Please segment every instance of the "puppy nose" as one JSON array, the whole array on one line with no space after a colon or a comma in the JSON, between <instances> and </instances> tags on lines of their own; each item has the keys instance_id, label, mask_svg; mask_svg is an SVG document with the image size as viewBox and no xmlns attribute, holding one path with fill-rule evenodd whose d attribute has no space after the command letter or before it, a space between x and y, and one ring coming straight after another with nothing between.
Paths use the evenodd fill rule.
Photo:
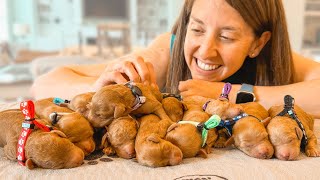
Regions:
<instances>
[{"instance_id":1,"label":"puppy nose","mask_svg":"<svg viewBox=\"0 0 320 180\"><path fill-rule=\"evenodd\" d=\"M280 159L285 160L289 160L290 158L290 153L286 152L284 152L280 154L279 153Z\"/></svg>"}]
</instances>

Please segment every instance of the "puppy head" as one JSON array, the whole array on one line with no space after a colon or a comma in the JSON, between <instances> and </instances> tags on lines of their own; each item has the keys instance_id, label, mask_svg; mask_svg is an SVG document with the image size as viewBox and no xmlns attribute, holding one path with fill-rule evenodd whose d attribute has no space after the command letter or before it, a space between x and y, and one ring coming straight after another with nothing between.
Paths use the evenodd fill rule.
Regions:
<instances>
[{"instance_id":1,"label":"puppy head","mask_svg":"<svg viewBox=\"0 0 320 180\"><path fill-rule=\"evenodd\" d=\"M62 116L59 120L57 125L60 130L64 132L70 141L83 150L85 155L87 155L94 151L95 147L95 145L93 137L93 129L88 121L80 114L76 112L68 114Z\"/></svg>"},{"instance_id":2,"label":"puppy head","mask_svg":"<svg viewBox=\"0 0 320 180\"><path fill-rule=\"evenodd\" d=\"M89 93L85 93L77 95L71 99L70 104L67 106L74 111L75 111L85 116L89 115L88 114L88 108L87 106L91 101L94 94L94 92L87 92Z\"/></svg>"},{"instance_id":3,"label":"puppy head","mask_svg":"<svg viewBox=\"0 0 320 180\"><path fill-rule=\"evenodd\" d=\"M83 151L75 145L69 140L60 136L61 133L57 133L57 131L47 132L37 131L33 131L29 137L25 148L26 152L27 162L27 167L31 168L36 167L55 169L64 168L71 168L79 166L83 163L84 155Z\"/></svg>"},{"instance_id":4,"label":"puppy head","mask_svg":"<svg viewBox=\"0 0 320 180\"><path fill-rule=\"evenodd\" d=\"M177 98L173 97L167 97L162 100L162 104L164 109L166 113L173 122L177 122L183 118L183 114L185 110L187 110L186 106L180 101Z\"/></svg>"},{"instance_id":5,"label":"puppy head","mask_svg":"<svg viewBox=\"0 0 320 180\"><path fill-rule=\"evenodd\" d=\"M252 115L260 119L267 119L265 118L269 117L269 113L268 112L262 105L257 102L250 102L246 103L240 104L243 108L244 112L250 115Z\"/></svg>"},{"instance_id":6,"label":"puppy head","mask_svg":"<svg viewBox=\"0 0 320 180\"><path fill-rule=\"evenodd\" d=\"M202 140L201 134L200 133L194 125L190 124L181 124L175 123L170 126L166 135L166 140L177 146L182 152L183 153L183 157L186 158L195 157L199 152L201 148Z\"/></svg>"},{"instance_id":7,"label":"puppy head","mask_svg":"<svg viewBox=\"0 0 320 180\"><path fill-rule=\"evenodd\" d=\"M103 127L110 124L113 119L118 118L122 116L128 115L131 110L131 108L126 107L126 105L121 102L122 97L119 94L115 93L109 93L108 89L104 90L102 89L96 93L93 97L91 103L88 104L89 113L88 114L88 119L90 123L91 123L93 127Z\"/></svg>"},{"instance_id":8,"label":"puppy head","mask_svg":"<svg viewBox=\"0 0 320 180\"><path fill-rule=\"evenodd\" d=\"M168 141L162 139L156 134L152 134L147 137L147 138L145 143L141 144L140 150L138 154L137 153L137 158L138 162L144 165L150 166L153 167L161 167L169 165L177 165L181 163L182 161L183 155L180 149L179 148Z\"/></svg>"},{"instance_id":9,"label":"puppy head","mask_svg":"<svg viewBox=\"0 0 320 180\"><path fill-rule=\"evenodd\" d=\"M296 160L300 153L300 149L301 141L303 135L301 130L295 121L288 117L284 117L276 116L274 118L273 117L267 127L267 130L269 134L270 140L273 145L275 150L275 157L281 160Z\"/></svg>"},{"instance_id":10,"label":"puppy head","mask_svg":"<svg viewBox=\"0 0 320 180\"><path fill-rule=\"evenodd\" d=\"M138 126L137 122L133 118L129 116L124 116L126 117L121 117L117 119L116 119L109 125L107 129L108 139L110 143L116 152L118 156L127 159L135 157L135 138L137 134Z\"/></svg>"},{"instance_id":11,"label":"puppy head","mask_svg":"<svg viewBox=\"0 0 320 180\"><path fill-rule=\"evenodd\" d=\"M207 105L205 112L212 115L215 114L221 117L221 119L227 119L232 118L242 113L243 111L243 110L242 106L237 104L231 103L227 101L217 100L219 99L212 99Z\"/></svg>"},{"instance_id":12,"label":"puppy head","mask_svg":"<svg viewBox=\"0 0 320 180\"><path fill-rule=\"evenodd\" d=\"M256 118L250 117L245 117L241 119L234 125L233 129L233 133L231 137L227 140L226 145L227 146L233 143L240 150L249 156L261 159L267 159L271 158L274 152L273 146L270 142L266 128L265 128L263 123L259 122Z\"/></svg>"}]
</instances>

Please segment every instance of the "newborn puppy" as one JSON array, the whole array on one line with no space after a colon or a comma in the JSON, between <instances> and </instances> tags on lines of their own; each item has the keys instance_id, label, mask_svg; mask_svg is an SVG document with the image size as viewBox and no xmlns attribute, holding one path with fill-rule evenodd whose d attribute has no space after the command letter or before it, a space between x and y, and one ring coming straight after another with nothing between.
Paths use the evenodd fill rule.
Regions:
<instances>
[{"instance_id":1,"label":"newborn puppy","mask_svg":"<svg viewBox=\"0 0 320 180\"><path fill-rule=\"evenodd\" d=\"M256 102L251 102L242 104L244 111L248 116L243 117L234 124L232 128L232 136L227 140L226 145L227 146L234 144L236 148L237 148L249 156L261 159L268 159L272 157L274 150L272 145L269 140L267 131L265 127L269 122L270 118L268 118L268 112L263 106Z\"/></svg>"},{"instance_id":2,"label":"newborn puppy","mask_svg":"<svg viewBox=\"0 0 320 180\"><path fill-rule=\"evenodd\" d=\"M173 122L177 122L181 120L182 120L184 113L187 109L186 105L178 99L175 97L164 97L162 101L162 105L166 113Z\"/></svg>"},{"instance_id":3,"label":"newborn puppy","mask_svg":"<svg viewBox=\"0 0 320 180\"><path fill-rule=\"evenodd\" d=\"M109 85L102 88L93 95L91 103L90 102L88 106L89 110L88 119L94 127L102 127L106 126L110 124L112 120L129 114L136 115L141 115L153 113L157 115L162 119L169 118L165 112L163 108L161 103L162 99L162 95L160 91L153 87L149 85L145 85L141 83L135 83L129 82L124 85L122 84Z\"/></svg>"},{"instance_id":4,"label":"newborn puppy","mask_svg":"<svg viewBox=\"0 0 320 180\"><path fill-rule=\"evenodd\" d=\"M26 166L30 169L37 167L53 169L66 168L71 168L79 166L83 163L84 155L83 151L72 143L71 141L67 139L63 132L56 130L49 132L45 132L36 128L31 132L28 138L25 147ZM19 136L22 130L21 124L24 120L24 116L20 110L8 110L0 112L0 146L4 148L4 153L8 159L16 161L17 147ZM43 123L45 121L37 120L38 121Z\"/></svg>"},{"instance_id":5,"label":"newborn puppy","mask_svg":"<svg viewBox=\"0 0 320 180\"><path fill-rule=\"evenodd\" d=\"M130 116L125 116L116 119L112 121L110 125L107 127L107 131L105 135L102 139L102 145L104 145L104 150L103 148L104 153L108 155L116 153L118 156L123 158L128 159L135 157L135 139L137 134L138 128L138 126L137 121Z\"/></svg>"},{"instance_id":6,"label":"newborn puppy","mask_svg":"<svg viewBox=\"0 0 320 180\"><path fill-rule=\"evenodd\" d=\"M41 118L46 119L46 121L56 127L60 130L65 133L69 140L79 147L83 150L85 155L87 155L94 151L95 147L93 136L93 129L87 119L86 119L80 114L69 109L65 107L61 107L53 103L50 98L46 99L39 100L35 102L35 110L37 115ZM51 116L53 119L50 118L50 114L55 113L53 112L58 112L55 117ZM64 113L66 114L59 114Z\"/></svg>"},{"instance_id":7,"label":"newborn puppy","mask_svg":"<svg viewBox=\"0 0 320 180\"><path fill-rule=\"evenodd\" d=\"M139 121L140 127L136 139L135 145L136 155L137 161L141 164L148 166L154 167L158 167L170 165L177 165L181 163L183 155L181 151L178 147L174 145L170 142L163 139L166 133L167 128L173 123L167 119L160 120L158 116L151 114L150 115L146 115L140 118Z\"/></svg>"},{"instance_id":8,"label":"newborn puppy","mask_svg":"<svg viewBox=\"0 0 320 180\"><path fill-rule=\"evenodd\" d=\"M73 97L70 102L68 106L70 109L81 114L88 119L88 115L89 111L88 109L88 105L91 101L93 96L95 93L96 92L89 92L81 94L80 94Z\"/></svg>"},{"instance_id":9,"label":"newborn puppy","mask_svg":"<svg viewBox=\"0 0 320 180\"><path fill-rule=\"evenodd\" d=\"M303 132L296 121L289 116L288 115L284 116L275 116L279 113L284 109L282 104L279 106L272 106L269 110L270 116L273 117L267 127L267 128L272 145L273 144L275 151L275 157L281 160L296 160L300 153L300 149L304 147L300 145L303 138ZM307 114L303 109L296 105L294 105L294 110L298 118L301 122L305 130L307 138L307 143L304 149L305 153L308 157L316 157L320 156L320 151L317 146L317 137L313 134L314 119L311 115Z\"/></svg>"},{"instance_id":10,"label":"newborn puppy","mask_svg":"<svg viewBox=\"0 0 320 180\"><path fill-rule=\"evenodd\" d=\"M201 132L198 131L195 125L187 124L182 124L174 124L169 127L166 139L179 147L183 153L184 157L187 158L196 156L198 154L203 157L207 157L207 153L211 153L211 148L214 144L217 138L217 133L216 129L209 129L205 149L201 148L202 143L202 139ZM199 122L204 123L210 118L210 114L215 114L221 117L226 118L233 117L240 114L242 111L242 107L238 105L232 104L226 101L221 101L223 100L205 98L200 96L193 96L184 99L183 102L187 107L187 111L185 111L182 122L185 121ZM203 106L205 104L205 111L204 113Z\"/></svg>"}]
</instances>

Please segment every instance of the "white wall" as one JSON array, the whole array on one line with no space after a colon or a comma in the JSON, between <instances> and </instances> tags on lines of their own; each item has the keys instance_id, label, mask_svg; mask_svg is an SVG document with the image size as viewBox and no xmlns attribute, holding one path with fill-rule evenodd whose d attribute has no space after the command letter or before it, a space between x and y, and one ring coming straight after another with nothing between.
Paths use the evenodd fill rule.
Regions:
<instances>
[{"instance_id":1,"label":"white wall","mask_svg":"<svg viewBox=\"0 0 320 180\"><path fill-rule=\"evenodd\" d=\"M285 9L289 33L291 45L294 51L299 52L301 52L302 43L304 30L304 14L305 4L305 0L283 0L284 7Z\"/></svg>"},{"instance_id":2,"label":"white wall","mask_svg":"<svg viewBox=\"0 0 320 180\"><path fill-rule=\"evenodd\" d=\"M8 39L8 35L7 16L8 18L7 13L8 13L7 10L7 0L0 0L0 42L3 41L7 41Z\"/></svg>"}]
</instances>

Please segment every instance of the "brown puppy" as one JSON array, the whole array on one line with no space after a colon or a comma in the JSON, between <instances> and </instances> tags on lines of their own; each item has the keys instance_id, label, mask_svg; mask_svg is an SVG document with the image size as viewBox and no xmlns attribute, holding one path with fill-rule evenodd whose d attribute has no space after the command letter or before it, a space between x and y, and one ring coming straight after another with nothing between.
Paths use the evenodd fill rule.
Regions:
<instances>
[{"instance_id":1,"label":"brown puppy","mask_svg":"<svg viewBox=\"0 0 320 180\"><path fill-rule=\"evenodd\" d=\"M207 157L207 153L211 153L211 148L214 144L217 138L217 133L216 129L209 129L205 149L201 149L202 139L201 134L194 125L188 124L174 124L169 127L166 139L179 147L183 153L184 157L187 158L196 156L198 154L203 157ZM238 105L232 104L226 101L212 99L206 98L199 96L194 96L183 99L183 103L187 106L187 112L186 110L183 117L183 121L201 122L202 123L206 122L210 118L210 114L215 114L221 117L225 118L234 117L242 112L242 107ZM205 113L203 110L203 105L206 104Z\"/></svg>"},{"instance_id":2,"label":"brown puppy","mask_svg":"<svg viewBox=\"0 0 320 180\"><path fill-rule=\"evenodd\" d=\"M135 145L136 155L137 161L142 164L147 166L156 167L171 165L179 165L182 161L183 155L181 151L178 147L174 145L170 142L163 139L166 133L167 128L173 123L167 119L160 120L158 116L151 114L150 115L146 115L142 117L138 120L140 125L136 139Z\"/></svg>"},{"instance_id":3,"label":"brown puppy","mask_svg":"<svg viewBox=\"0 0 320 180\"><path fill-rule=\"evenodd\" d=\"M88 118L91 124L95 127L103 127L109 125L113 119L128 115L128 114L137 115L141 114L141 115L153 113L157 115L162 119L165 118L169 118L162 107L161 100L162 102L162 96L161 92L157 89L149 85L145 85L141 83L130 84L130 82L125 85L120 84L110 85L106 86L102 88L93 95L91 103L88 105L89 111ZM140 93L137 91L141 91L142 96L136 97L139 96L132 93Z\"/></svg>"},{"instance_id":4,"label":"brown puppy","mask_svg":"<svg viewBox=\"0 0 320 180\"><path fill-rule=\"evenodd\" d=\"M116 153L118 156L123 158L128 159L135 157L135 139L137 134L138 128L138 126L137 121L130 116L125 116L116 119L112 121L110 125L107 127L107 131L105 135L102 139L102 145L104 145L104 150L103 148L104 153L108 155Z\"/></svg>"},{"instance_id":5,"label":"brown puppy","mask_svg":"<svg viewBox=\"0 0 320 180\"><path fill-rule=\"evenodd\" d=\"M273 117L267 127L270 139L274 147L275 151L275 157L281 160L295 160L299 156L301 147L301 141L303 137L303 133L298 124L295 120L289 117L288 115L284 116L275 116L284 109L282 104L278 106L274 106L269 109L270 116ZM313 134L314 119L311 115L307 114L303 109L296 105L294 105L294 110L298 118L301 122L305 130L308 141L304 149L306 155L310 157L316 157L320 156L320 151L317 146L317 137Z\"/></svg>"},{"instance_id":6,"label":"brown puppy","mask_svg":"<svg viewBox=\"0 0 320 180\"><path fill-rule=\"evenodd\" d=\"M188 110L187 109L186 105L178 99L175 97L164 97L162 101L162 105L166 113L173 122L177 122L183 119L184 111Z\"/></svg>"},{"instance_id":7,"label":"brown puppy","mask_svg":"<svg viewBox=\"0 0 320 180\"><path fill-rule=\"evenodd\" d=\"M88 109L88 105L91 101L93 96L95 93L96 92L89 92L81 94L80 94L73 97L70 102L68 106L70 109L81 114L88 119L88 115L89 111Z\"/></svg>"},{"instance_id":8,"label":"brown puppy","mask_svg":"<svg viewBox=\"0 0 320 180\"><path fill-rule=\"evenodd\" d=\"M71 168L79 166L83 163L84 155L83 151L68 140L65 136L61 131L56 130L49 132L44 132L38 129L34 129L29 136L25 147L26 165L29 169L36 167L55 169L62 168ZM24 116L20 110L8 110L0 112L0 146L4 148L4 154L11 160L16 160L17 147L18 139L22 129L21 125L24 120Z\"/></svg>"},{"instance_id":9,"label":"brown puppy","mask_svg":"<svg viewBox=\"0 0 320 180\"><path fill-rule=\"evenodd\" d=\"M65 133L69 140L79 147L83 150L85 155L87 155L94 151L95 145L93 138L93 129L87 119L86 119L80 114L69 109L65 107L61 107L57 105L52 102L52 98L48 98L50 99L45 99L39 100L35 102L35 110L37 115L41 118L45 119L54 126L60 130ZM49 118L50 114L55 113L53 112L58 112L57 116L55 120ZM60 116L59 113L67 113Z\"/></svg>"},{"instance_id":10,"label":"brown puppy","mask_svg":"<svg viewBox=\"0 0 320 180\"><path fill-rule=\"evenodd\" d=\"M268 137L267 131L265 127L268 123L270 119L267 111L263 106L256 102L248 102L250 103L241 104L243 108L245 113L249 115L249 116L244 117L239 120L233 125L232 130L232 136L227 140L226 145L227 146L234 144L236 148L237 148L249 156L261 159L268 159L272 157L274 150L272 145Z\"/></svg>"}]
</instances>

